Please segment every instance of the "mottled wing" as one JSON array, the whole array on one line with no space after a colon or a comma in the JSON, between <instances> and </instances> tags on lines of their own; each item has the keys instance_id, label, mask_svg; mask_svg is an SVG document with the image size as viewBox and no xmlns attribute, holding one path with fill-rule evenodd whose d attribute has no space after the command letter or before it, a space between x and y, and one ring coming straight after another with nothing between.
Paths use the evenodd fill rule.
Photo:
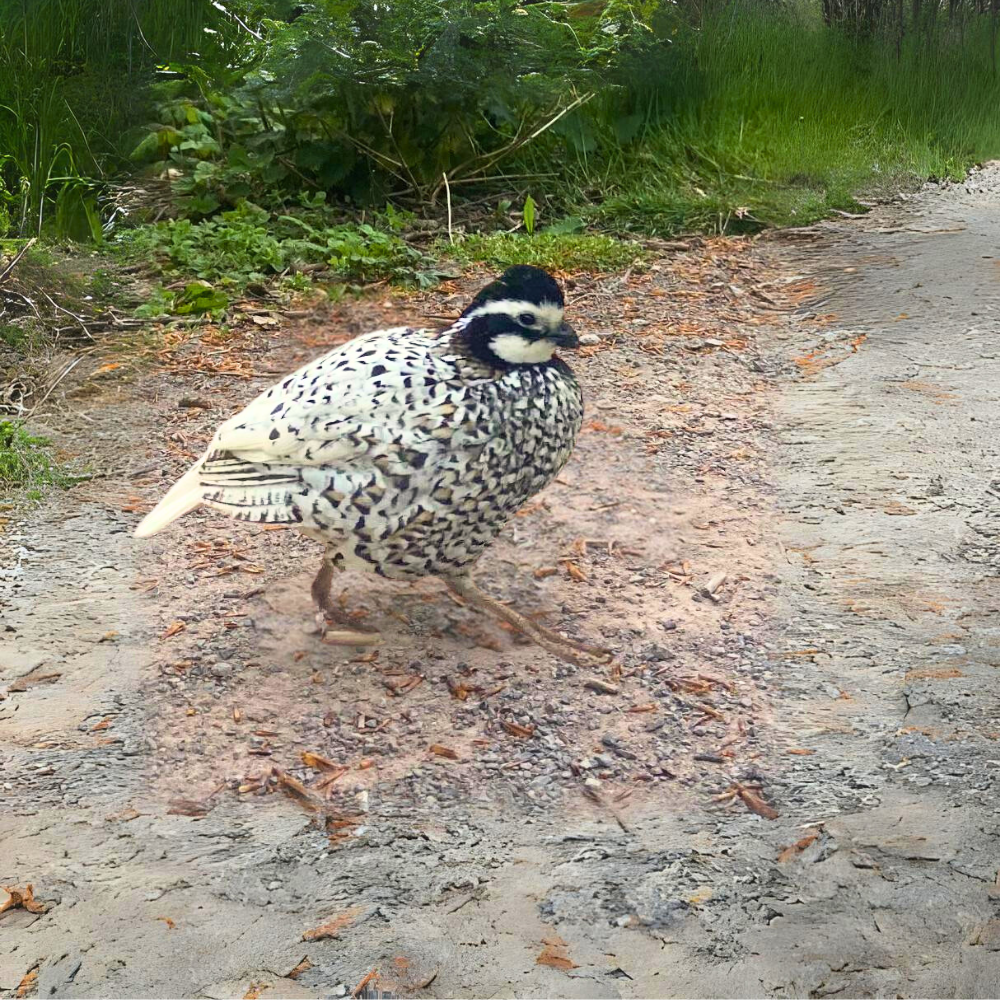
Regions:
<instances>
[{"instance_id":1,"label":"mottled wing","mask_svg":"<svg viewBox=\"0 0 1000 1000\"><path fill-rule=\"evenodd\" d=\"M330 469L364 471L375 455L398 455L401 463L434 432L436 407L447 407L445 385L456 376L454 365L442 354L434 334L406 327L367 334L311 363L268 390L219 428L198 476L204 502L246 519L285 523L300 523L305 499L328 488Z\"/></svg>"}]
</instances>

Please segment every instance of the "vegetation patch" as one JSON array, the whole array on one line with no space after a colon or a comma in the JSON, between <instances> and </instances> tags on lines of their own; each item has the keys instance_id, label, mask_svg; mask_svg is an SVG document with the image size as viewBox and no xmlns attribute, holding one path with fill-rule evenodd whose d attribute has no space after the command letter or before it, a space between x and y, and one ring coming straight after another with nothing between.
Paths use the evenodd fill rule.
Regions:
<instances>
[{"instance_id":1,"label":"vegetation patch","mask_svg":"<svg viewBox=\"0 0 1000 1000\"><path fill-rule=\"evenodd\" d=\"M549 233L530 235L511 233L496 233L488 235L470 235L442 248L442 252L463 263L482 262L502 269L517 264L528 264L554 271L608 271L621 270L643 264L647 256L637 242L621 240L605 235L564 235Z\"/></svg>"},{"instance_id":2,"label":"vegetation patch","mask_svg":"<svg viewBox=\"0 0 1000 1000\"><path fill-rule=\"evenodd\" d=\"M318 206L298 214L277 214L243 201L237 208L197 222L190 219L172 220L122 233L119 244L129 259L155 259L168 277L198 278L203 287L190 284L174 299L193 308L167 311L206 312L226 307L226 292L242 293L250 284L297 273L322 274L343 282L366 283L381 280L428 285L436 280L435 261L392 230L400 224L392 214L379 216L376 223L333 222ZM215 296L210 296L204 284L217 287ZM161 294L159 305L168 308L171 303Z\"/></svg>"},{"instance_id":3,"label":"vegetation patch","mask_svg":"<svg viewBox=\"0 0 1000 1000\"><path fill-rule=\"evenodd\" d=\"M21 421L0 420L0 486L26 489L28 498L32 500L39 500L46 486L66 487L73 482L73 478L61 468L52 455L49 441L42 437L32 435Z\"/></svg>"}]
</instances>

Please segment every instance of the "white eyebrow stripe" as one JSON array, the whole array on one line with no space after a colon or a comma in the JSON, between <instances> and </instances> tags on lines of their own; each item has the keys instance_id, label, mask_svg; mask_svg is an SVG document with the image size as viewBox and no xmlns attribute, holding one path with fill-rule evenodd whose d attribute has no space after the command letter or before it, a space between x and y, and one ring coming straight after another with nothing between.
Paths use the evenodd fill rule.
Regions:
<instances>
[{"instance_id":1,"label":"white eyebrow stripe","mask_svg":"<svg viewBox=\"0 0 1000 1000\"><path fill-rule=\"evenodd\" d=\"M554 303L546 302L539 304L524 300L502 299L487 302L467 314L468 318L491 314L506 314L515 318L523 312L530 312L536 315L541 321L543 325L551 329L559 326L562 322L564 312L563 308Z\"/></svg>"}]
</instances>

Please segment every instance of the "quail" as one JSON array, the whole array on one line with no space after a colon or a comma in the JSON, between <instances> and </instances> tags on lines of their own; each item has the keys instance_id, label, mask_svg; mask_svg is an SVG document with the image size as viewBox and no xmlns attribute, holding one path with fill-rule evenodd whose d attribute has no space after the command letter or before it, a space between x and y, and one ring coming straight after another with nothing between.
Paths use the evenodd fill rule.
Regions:
<instances>
[{"instance_id":1,"label":"quail","mask_svg":"<svg viewBox=\"0 0 1000 1000\"><path fill-rule=\"evenodd\" d=\"M365 644L379 639L365 631L332 600L331 585L337 570L360 568L398 581L437 575L463 600L505 621L555 655L577 663L590 663L610 652L571 641L482 592L471 579L474 565L511 516L552 480L569 460L583 417L583 395L570 367L554 352L579 346L577 335L564 320L564 296L558 284L545 270L520 264L484 287L448 329L394 327L365 334L313 361L267 390L219 428L205 453L136 527L137 537L150 536L194 508L205 504L238 520L295 526L326 547L312 590L321 622L345 627L327 635L328 641Z\"/></svg>"}]
</instances>

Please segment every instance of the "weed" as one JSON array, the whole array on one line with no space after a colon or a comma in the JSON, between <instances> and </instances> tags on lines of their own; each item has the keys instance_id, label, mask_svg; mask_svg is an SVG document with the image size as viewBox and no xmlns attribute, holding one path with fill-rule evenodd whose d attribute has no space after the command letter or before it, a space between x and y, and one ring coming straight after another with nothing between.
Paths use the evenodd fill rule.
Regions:
<instances>
[{"instance_id":1,"label":"weed","mask_svg":"<svg viewBox=\"0 0 1000 1000\"><path fill-rule=\"evenodd\" d=\"M20 353L27 353L38 343L39 335L30 319L22 319L17 322L0 323L0 343Z\"/></svg>"},{"instance_id":2,"label":"weed","mask_svg":"<svg viewBox=\"0 0 1000 1000\"><path fill-rule=\"evenodd\" d=\"M858 37L824 25L817 9L808 4L767 5L736 0L723 7L708 5L698 24L678 26L671 64L659 94L669 113L650 123L638 141L607 156L575 164L565 190L587 196L569 196L570 208L603 228L665 235L682 231L750 232L766 225L802 225L837 209L857 209L855 197L896 190L924 177L959 178L969 165L1000 154L1000 79L991 71L990 30L985 21L966 24L962 45L942 27L932 43L927 33L907 35L897 47L894 39Z\"/></svg>"},{"instance_id":3,"label":"weed","mask_svg":"<svg viewBox=\"0 0 1000 1000\"><path fill-rule=\"evenodd\" d=\"M294 274L306 265L324 265L333 276L346 281L365 282L384 280L430 284L436 277L433 261L388 228L368 224L330 224L328 212L275 215L245 202L235 209L198 222L186 219L168 221L123 234L119 241L129 257L155 257L169 276L195 277L223 289L240 292L252 283L258 283L279 274ZM172 304L162 292L156 301L147 305L172 311ZM293 287L308 287L308 281L292 278ZM213 310L221 307L213 302Z\"/></svg>"},{"instance_id":4,"label":"weed","mask_svg":"<svg viewBox=\"0 0 1000 1000\"><path fill-rule=\"evenodd\" d=\"M43 490L46 486L66 487L72 483L73 477L60 468L50 452L50 443L47 439L30 434L22 421L0 420L0 485L8 489L13 487L26 489L28 500L36 501L41 498Z\"/></svg>"},{"instance_id":5,"label":"weed","mask_svg":"<svg viewBox=\"0 0 1000 1000\"><path fill-rule=\"evenodd\" d=\"M442 251L463 263L480 262L501 268L517 264L529 264L555 271L616 271L642 264L646 257L641 246L634 242L620 240L606 235L562 235L551 233L539 233L533 236L507 233L496 233L488 235L470 235L450 246L441 246Z\"/></svg>"}]
</instances>

